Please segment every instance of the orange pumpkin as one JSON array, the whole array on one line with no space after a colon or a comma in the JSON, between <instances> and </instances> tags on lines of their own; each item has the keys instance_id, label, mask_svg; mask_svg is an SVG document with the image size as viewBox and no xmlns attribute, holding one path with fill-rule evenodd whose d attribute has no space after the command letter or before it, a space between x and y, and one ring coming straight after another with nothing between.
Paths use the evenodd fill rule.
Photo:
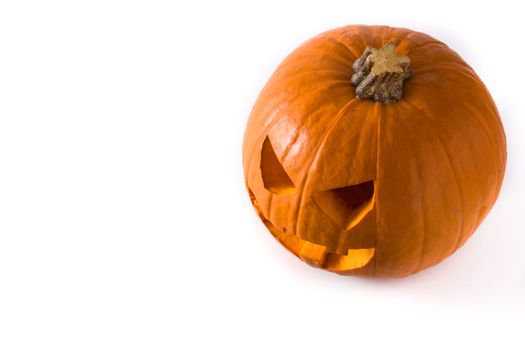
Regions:
<instances>
[{"instance_id":1,"label":"orange pumpkin","mask_svg":"<svg viewBox=\"0 0 525 350\"><path fill-rule=\"evenodd\" d=\"M248 122L243 143L243 163L246 185L254 207L273 236L294 254L311 265L341 274L373 276L406 276L438 263L460 248L479 225L494 203L501 187L506 161L506 144L504 131L495 105L482 81L460 56L443 43L425 34L406 29L381 26L348 26L323 33L307 41L288 56L276 70L256 101Z\"/></svg>"}]
</instances>

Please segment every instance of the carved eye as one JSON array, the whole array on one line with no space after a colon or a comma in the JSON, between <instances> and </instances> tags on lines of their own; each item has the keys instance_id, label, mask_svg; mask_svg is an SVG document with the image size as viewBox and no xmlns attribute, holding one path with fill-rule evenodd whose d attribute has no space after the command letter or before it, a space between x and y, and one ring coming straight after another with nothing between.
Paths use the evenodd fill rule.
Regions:
<instances>
[{"instance_id":1,"label":"carved eye","mask_svg":"<svg viewBox=\"0 0 525 350\"><path fill-rule=\"evenodd\" d=\"M358 184L337 188L319 192L313 195L313 199L320 209L334 221L344 228L349 229L358 222L372 209L374 200L374 181L367 181Z\"/></svg>"},{"instance_id":2,"label":"carved eye","mask_svg":"<svg viewBox=\"0 0 525 350\"><path fill-rule=\"evenodd\" d=\"M264 187L269 191L276 194L285 195L293 194L297 190L296 187L288 175L279 161L268 137L266 137L263 143L261 153L261 161L260 165Z\"/></svg>"}]
</instances>

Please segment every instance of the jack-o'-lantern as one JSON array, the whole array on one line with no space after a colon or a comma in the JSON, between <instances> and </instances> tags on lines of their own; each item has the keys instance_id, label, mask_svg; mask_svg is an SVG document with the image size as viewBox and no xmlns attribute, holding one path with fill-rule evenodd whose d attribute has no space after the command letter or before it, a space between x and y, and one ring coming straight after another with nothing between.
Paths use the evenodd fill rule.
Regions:
<instances>
[{"instance_id":1,"label":"jack-o'-lantern","mask_svg":"<svg viewBox=\"0 0 525 350\"><path fill-rule=\"evenodd\" d=\"M319 34L291 53L277 69L258 97L248 122L243 144L243 164L246 183L252 203L271 234L289 250L310 265L343 274L373 276L406 276L438 263L462 246L478 226L494 203L501 187L506 161L505 134L495 105L486 88L474 71L449 47L427 35L406 29L377 26L348 26Z\"/></svg>"}]
</instances>

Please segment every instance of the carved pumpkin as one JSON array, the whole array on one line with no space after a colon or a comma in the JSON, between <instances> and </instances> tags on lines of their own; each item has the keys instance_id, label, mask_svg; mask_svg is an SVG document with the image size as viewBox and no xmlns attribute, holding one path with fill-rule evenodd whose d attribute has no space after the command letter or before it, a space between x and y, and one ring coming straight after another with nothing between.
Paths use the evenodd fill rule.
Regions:
<instances>
[{"instance_id":1,"label":"carved pumpkin","mask_svg":"<svg viewBox=\"0 0 525 350\"><path fill-rule=\"evenodd\" d=\"M273 236L294 254L311 265L341 274L373 276L406 276L438 263L461 247L478 226L495 202L501 186L506 162L506 144L504 132L497 110L486 88L474 71L449 47L427 35L406 29L380 26L348 26L320 34L302 45L287 57L277 69L258 97L247 124L243 145L243 163L246 185L254 207Z\"/></svg>"}]
</instances>

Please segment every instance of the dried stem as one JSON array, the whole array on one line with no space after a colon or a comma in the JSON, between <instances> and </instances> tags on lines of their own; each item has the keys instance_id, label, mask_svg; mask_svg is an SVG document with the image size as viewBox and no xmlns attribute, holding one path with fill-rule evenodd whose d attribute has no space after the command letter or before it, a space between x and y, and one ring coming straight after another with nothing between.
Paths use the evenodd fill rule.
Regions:
<instances>
[{"instance_id":1,"label":"dried stem","mask_svg":"<svg viewBox=\"0 0 525 350\"><path fill-rule=\"evenodd\" d=\"M402 97L403 91L403 82L412 76L412 70L410 67L410 59L406 56L398 56L395 52L395 44L390 43L379 49L368 46L361 57L356 60L353 65L354 73L351 79L351 83L356 87L356 95L360 98L368 98L383 103L389 103L396 102Z\"/></svg>"}]
</instances>

